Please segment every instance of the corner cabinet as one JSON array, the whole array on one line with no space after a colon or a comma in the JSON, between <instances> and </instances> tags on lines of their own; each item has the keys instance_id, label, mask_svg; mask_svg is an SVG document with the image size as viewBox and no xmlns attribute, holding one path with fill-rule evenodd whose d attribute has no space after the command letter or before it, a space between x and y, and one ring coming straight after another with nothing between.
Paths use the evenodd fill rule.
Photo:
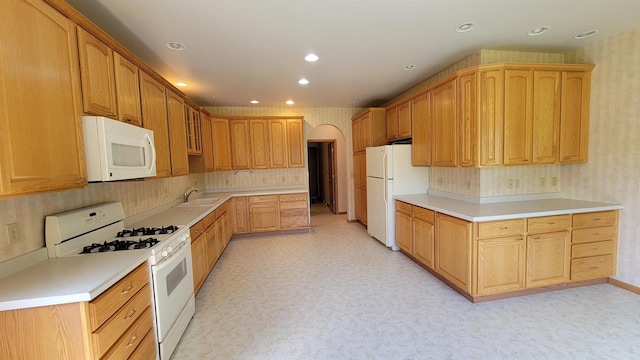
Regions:
<instances>
[{"instance_id":1,"label":"corner cabinet","mask_svg":"<svg viewBox=\"0 0 640 360\"><path fill-rule=\"evenodd\" d=\"M76 33L76 26L67 18L41 0L5 0L0 3L0 13L4 14L0 25L0 93L0 127L3 138L0 147L0 197L84 187L87 183L81 122L82 104Z\"/></svg>"}]
</instances>

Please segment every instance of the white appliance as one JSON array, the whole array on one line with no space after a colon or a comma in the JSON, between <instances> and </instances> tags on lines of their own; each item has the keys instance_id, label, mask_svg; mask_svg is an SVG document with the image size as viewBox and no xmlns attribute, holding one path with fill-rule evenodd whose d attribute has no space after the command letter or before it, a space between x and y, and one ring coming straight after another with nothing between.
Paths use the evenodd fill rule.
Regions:
<instances>
[{"instance_id":1,"label":"white appliance","mask_svg":"<svg viewBox=\"0 0 640 360\"><path fill-rule=\"evenodd\" d=\"M104 117L94 116L83 116L83 130L88 182L99 182L151 177L156 175L156 157L153 132L154 131Z\"/></svg>"},{"instance_id":2,"label":"white appliance","mask_svg":"<svg viewBox=\"0 0 640 360\"><path fill-rule=\"evenodd\" d=\"M101 256L97 253L117 251L147 251L149 255L148 263L150 267L155 321L156 339L158 343L160 359L169 359L195 312L193 277L189 226L174 225L164 226L145 222L136 223L138 227L130 229L124 229L124 211L120 202L112 202L95 205L49 216L45 219L45 240L50 257L83 256Z\"/></svg>"},{"instance_id":3,"label":"white appliance","mask_svg":"<svg viewBox=\"0 0 640 360\"><path fill-rule=\"evenodd\" d=\"M395 241L395 208L394 195L426 193L428 189L428 181L429 169L425 167L413 167L411 163L411 144L406 144L366 147L367 197L367 228L370 235L395 251L399 249Z\"/></svg>"}]
</instances>

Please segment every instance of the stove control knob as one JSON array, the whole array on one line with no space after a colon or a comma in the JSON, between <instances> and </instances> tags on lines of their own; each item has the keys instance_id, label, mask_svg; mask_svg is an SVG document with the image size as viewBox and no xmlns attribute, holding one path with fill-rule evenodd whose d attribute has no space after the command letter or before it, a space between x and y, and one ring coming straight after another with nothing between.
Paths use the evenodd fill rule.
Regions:
<instances>
[{"instance_id":1,"label":"stove control knob","mask_svg":"<svg viewBox=\"0 0 640 360\"><path fill-rule=\"evenodd\" d=\"M167 246L167 250L170 254L173 250L173 248L169 246L168 248Z\"/></svg>"},{"instance_id":2,"label":"stove control knob","mask_svg":"<svg viewBox=\"0 0 640 360\"><path fill-rule=\"evenodd\" d=\"M162 256L165 257L169 254L168 253L166 250L163 250L161 253Z\"/></svg>"},{"instance_id":3,"label":"stove control knob","mask_svg":"<svg viewBox=\"0 0 640 360\"><path fill-rule=\"evenodd\" d=\"M182 240L183 242L187 241L188 236L186 234L182 236Z\"/></svg>"}]
</instances>

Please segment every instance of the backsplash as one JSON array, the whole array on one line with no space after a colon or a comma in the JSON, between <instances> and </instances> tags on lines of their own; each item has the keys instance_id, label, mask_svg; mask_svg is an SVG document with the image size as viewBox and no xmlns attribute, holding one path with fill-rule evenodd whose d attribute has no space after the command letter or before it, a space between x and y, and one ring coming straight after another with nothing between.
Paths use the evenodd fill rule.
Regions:
<instances>
[{"instance_id":1,"label":"backsplash","mask_svg":"<svg viewBox=\"0 0 640 360\"><path fill-rule=\"evenodd\" d=\"M285 169L253 170L233 171L224 171L207 173L206 178L207 188L217 190L221 189L236 188L276 187L277 186L297 186L306 187L308 183L308 172L306 168L287 168Z\"/></svg>"}]
</instances>

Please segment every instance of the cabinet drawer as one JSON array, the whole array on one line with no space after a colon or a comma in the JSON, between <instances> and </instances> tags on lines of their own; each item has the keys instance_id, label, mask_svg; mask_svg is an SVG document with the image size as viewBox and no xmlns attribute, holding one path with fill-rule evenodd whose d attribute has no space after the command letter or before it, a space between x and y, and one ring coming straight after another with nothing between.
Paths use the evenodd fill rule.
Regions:
<instances>
[{"instance_id":1,"label":"cabinet drawer","mask_svg":"<svg viewBox=\"0 0 640 360\"><path fill-rule=\"evenodd\" d=\"M128 360L141 360L156 359L157 355L157 345L153 329L149 330L133 353L131 355Z\"/></svg>"},{"instance_id":2,"label":"cabinet drawer","mask_svg":"<svg viewBox=\"0 0 640 360\"><path fill-rule=\"evenodd\" d=\"M150 297L150 287L146 285L128 302L108 320L96 331L92 335L92 340L96 349L99 349L100 355L104 354L116 341L143 313L146 309L150 307L151 302Z\"/></svg>"},{"instance_id":3,"label":"cabinet drawer","mask_svg":"<svg viewBox=\"0 0 640 360\"><path fill-rule=\"evenodd\" d=\"M573 229L615 225L617 222L617 211L606 211L604 212L597 212L581 214L573 214Z\"/></svg>"},{"instance_id":4,"label":"cabinet drawer","mask_svg":"<svg viewBox=\"0 0 640 360\"><path fill-rule=\"evenodd\" d=\"M201 235L204 231L205 229L204 222L203 220L190 227L190 233L191 239L195 239Z\"/></svg>"},{"instance_id":5,"label":"cabinet drawer","mask_svg":"<svg viewBox=\"0 0 640 360\"><path fill-rule=\"evenodd\" d=\"M286 194L280 195L280 202L298 201L302 201L306 202L307 200L307 194L305 193L300 193L296 194Z\"/></svg>"},{"instance_id":6,"label":"cabinet drawer","mask_svg":"<svg viewBox=\"0 0 640 360\"><path fill-rule=\"evenodd\" d=\"M551 216L545 217L527 218L527 228L529 234L555 232L567 230L570 228L571 220L571 215L567 214L568 215Z\"/></svg>"},{"instance_id":7,"label":"cabinet drawer","mask_svg":"<svg viewBox=\"0 0 640 360\"><path fill-rule=\"evenodd\" d=\"M122 336L111 349L107 355L101 359L112 359L114 360L127 359L130 355L142 341L145 336L153 327L153 321L151 308L147 308L145 312L140 317Z\"/></svg>"},{"instance_id":8,"label":"cabinet drawer","mask_svg":"<svg viewBox=\"0 0 640 360\"><path fill-rule=\"evenodd\" d=\"M397 211L410 215L411 215L412 207L413 206L409 204L404 202L398 201L397 200L395 201L396 211Z\"/></svg>"},{"instance_id":9,"label":"cabinet drawer","mask_svg":"<svg viewBox=\"0 0 640 360\"><path fill-rule=\"evenodd\" d=\"M512 220L496 221L492 222L478 223L477 232L477 238L486 238L521 235L524 231L525 227L525 219L516 219Z\"/></svg>"},{"instance_id":10,"label":"cabinet drawer","mask_svg":"<svg viewBox=\"0 0 640 360\"><path fill-rule=\"evenodd\" d=\"M149 282L148 266L146 261L117 283L112 286L95 299L88 303L91 328L93 332L99 327L121 307L135 295L141 289Z\"/></svg>"},{"instance_id":11,"label":"cabinet drawer","mask_svg":"<svg viewBox=\"0 0 640 360\"><path fill-rule=\"evenodd\" d=\"M572 281L579 280L593 279L610 276L614 274L613 255L604 255L602 256L598 256L571 260L571 274L570 276Z\"/></svg>"},{"instance_id":12,"label":"cabinet drawer","mask_svg":"<svg viewBox=\"0 0 640 360\"><path fill-rule=\"evenodd\" d=\"M308 214L306 208L304 209L282 209L281 207L280 212L280 216L281 218L292 217L307 217Z\"/></svg>"},{"instance_id":13,"label":"cabinet drawer","mask_svg":"<svg viewBox=\"0 0 640 360\"><path fill-rule=\"evenodd\" d=\"M304 228L308 227L308 218L305 214L305 216L300 216L281 218L280 221L280 228L283 229Z\"/></svg>"},{"instance_id":14,"label":"cabinet drawer","mask_svg":"<svg viewBox=\"0 0 640 360\"><path fill-rule=\"evenodd\" d=\"M222 215L229 210L229 202L227 201L222 205L215 209L215 219L219 218Z\"/></svg>"},{"instance_id":15,"label":"cabinet drawer","mask_svg":"<svg viewBox=\"0 0 640 360\"><path fill-rule=\"evenodd\" d=\"M305 201L294 201L290 202L280 202L280 209L307 209L307 202Z\"/></svg>"},{"instance_id":16,"label":"cabinet drawer","mask_svg":"<svg viewBox=\"0 0 640 360\"><path fill-rule=\"evenodd\" d=\"M614 250L615 246L613 241L609 240L610 241L604 241L591 243L577 244L572 245L571 256L572 258L576 258L592 256L612 254Z\"/></svg>"},{"instance_id":17,"label":"cabinet drawer","mask_svg":"<svg viewBox=\"0 0 640 360\"><path fill-rule=\"evenodd\" d=\"M215 212L212 212L207 215L206 215L202 221L202 227L205 231L206 230L214 223L217 217ZM197 225L197 223L195 226L190 229L191 234L195 233L194 229ZM196 238L192 236L192 242Z\"/></svg>"},{"instance_id":18,"label":"cabinet drawer","mask_svg":"<svg viewBox=\"0 0 640 360\"><path fill-rule=\"evenodd\" d=\"M277 202L278 200L278 195L266 195L262 196L254 196L248 197L250 205L251 204L256 203L273 202Z\"/></svg>"},{"instance_id":19,"label":"cabinet drawer","mask_svg":"<svg viewBox=\"0 0 640 360\"><path fill-rule=\"evenodd\" d=\"M433 224L435 220L435 215L434 211L420 207L416 206L413 206L412 209L413 217L424 221Z\"/></svg>"},{"instance_id":20,"label":"cabinet drawer","mask_svg":"<svg viewBox=\"0 0 640 360\"><path fill-rule=\"evenodd\" d=\"M611 226L605 227L599 227L583 229L573 230L572 233L572 243L578 243L593 242L607 240L614 240L616 237L616 231L615 227Z\"/></svg>"}]
</instances>

